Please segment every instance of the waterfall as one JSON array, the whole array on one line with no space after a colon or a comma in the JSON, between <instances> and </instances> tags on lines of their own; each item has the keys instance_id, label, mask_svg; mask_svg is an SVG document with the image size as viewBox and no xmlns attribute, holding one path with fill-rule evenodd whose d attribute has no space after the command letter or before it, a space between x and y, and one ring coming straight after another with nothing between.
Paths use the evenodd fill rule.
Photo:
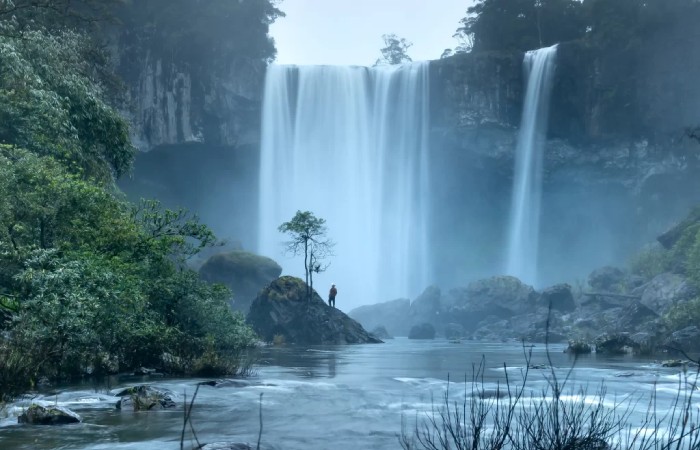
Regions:
<instances>
[{"instance_id":1,"label":"waterfall","mask_svg":"<svg viewBox=\"0 0 700 450\"><path fill-rule=\"evenodd\" d=\"M523 64L527 85L515 157L515 168L509 230L509 241L506 273L533 285L537 285L540 206L542 190L542 173L544 145L546 140L550 95L553 75L555 68L556 45L525 53Z\"/></svg>"},{"instance_id":2,"label":"waterfall","mask_svg":"<svg viewBox=\"0 0 700 450\"><path fill-rule=\"evenodd\" d=\"M259 253L280 261L285 273L303 278L303 261L283 256L283 242L288 238L276 230L280 224L291 219L297 210L308 210L327 221L328 235L336 244L327 271L314 276L314 286L324 299L332 282L338 285L338 306L346 310L353 306L415 296L431 281L429 249L427 245L428 191L428 62L397 66L375 67L296 66L272 65L267 70L263 105L259 203Z\"/></svg>"}]
</instances>

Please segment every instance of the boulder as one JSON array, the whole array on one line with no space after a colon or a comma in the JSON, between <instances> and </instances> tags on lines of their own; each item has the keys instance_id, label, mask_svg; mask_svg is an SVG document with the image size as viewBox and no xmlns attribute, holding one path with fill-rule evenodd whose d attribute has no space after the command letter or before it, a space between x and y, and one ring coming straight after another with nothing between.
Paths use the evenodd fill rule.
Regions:
<instances>
[{"instance_id":1,"label":"boulder","mask_svg":"<svg viewBox=\"0 0 700 450\"><path fill-rule=\"evenodd\" d=\"M634 302L623 308L621 313L617 316L613 328L617 330L630 332L635 331L639 331L640 327L644 327L648 322L656 320L659 316L653 311L640 302Z\"/></svg>"},{"instance_id":2,"label":"boulder","mask_svg":"<svg viewBox=\"0 0 700 450\"><path fill-rule=\"evenodd\" d=\"M435 329L430 323L423 323L421 324L412 326L409 332L408 339L434 339L436 334Z\"/></svg>"},{"instance_id":3,"label":"boulder","mask_svg":"<svg viewBox=\"0 0 700 450\"><path fill-rule=\"evenodd\" d=\"M565 349L565 353L575 354L573 355L587 354L591 353L591 346L586 342L578 340L569 340L567 349Z\"/></svg>"},{"instance_id":4,"label":"boulder","mask_svg":"<svg viewBox=\"0 0 700 450\"><path fill-rule=\"evenodd\" d=\"M384 326L378 326L373 329L370 333L370 334L376 338L381 340L386 339L393 339L393 336L390 335Z\"/></svg>"},{"instance_id":5,"label":"boulder","mask_svg":"<svg viewBox=\"0 0 700 450\"><path fill-rule=\"evenodd\" d=\"M624 271L618 268L610 266L606 266L595 270L589 274L588 283L593 290L607 292L620 292L625 285L626 275Z\"/></svg>"},{"instance_id":6,"label":"boulder","mask_svg":"<svg viewBox=\"0 0 700 450\"><path fill-rule=\"evenodd\" d=\"M240 250L217 254L207 259L199 270L200 277L208 282L225 284L233 293L232 307L236 310L247 313L253 300L261 289L281 275L282 268L273 259Z\"/></svg>"},{"instance_id":7,"label":"boulder","mask_svg":"<svg viewBox=\"0 0 700 450\"><path fill-rule=\"evenodd\" d=\"M688 282L685 278L679 275L671 273L663 273L653 278L652 280L641 288L641 303L645 306L659 315L663 315L669 311L671 307L679 303L685 302L695 297L696 291Z\"/></svg>"},{"instance_id":8,"label":"boulder","mask_svg":"<svg viewBox=\"0 0 700 450\"><path fill-rule=\"evenodd\" d=\"M466 293L467 301L473 310L480 310L487 314L506 317L531 311L537 298L537 294L532 287L523 283L517 278L510 276L497 276L489 278L475 281L467 286Z\"/></svg>"},{"instance_id":9,"label":"boulder","mask_svg":"<svg viewBox=\"0 0 700 450\"><path fill-rule=\"evenodd\" d=\"M361 306L350 311L348 315L362 324L365 329L373 329L379 326L385 326L388 332L394 336L408 336L410 322L409 313L411 303L409 299L396 299L396 300L370 305Z\"/></svg>"},{"instance_id":10,"label":"boulder","mask_svg":"<svg viewBox=\"0 0 700 450\"><path fill-rule=\"evenodd\" d=\"M542 291L539 298L539 304L547 308L551 304L551 308L563 312L575 311L576 307L571 287L569 284L557 284Z\"/></svg>"},{"instance_id":11,"label":"boulder","mask_svg":"<svg viewBox=\"0 0 700 450\"><path fill-rule=\"evenodd\" d=\"M357 322L338 309L331 307L324 302L315 290L311 292L311 298L307 298L307 286L303 280L289 276L283 276L273 281L261 291L253 302L246 320L265 342L272 342L276 336L288 344L301 344L305 345L326 344L381 343L382 341L371 335Z\"/></svg>"},{"instance_id":12,"label":"boulder","mask_svg":"<svg viewBox=\"0 0 700 450\"><path fill-rule=\"evenodd\" d=\"M638 345L629 337L631 336L627 333L616 333L610 334L606 333L597 337L594 342L596 349L596 353L603 354L615 355L628 353L634 350Z\"/></svg>"},{"instance_id":13,"label":"boulder","mask_svg":"<svg viewBox=\"0 0 700 450\"><path fill-rule=\"evenodd\" d=\"M419 322L426 322L434 324L438 321L441 310L441 291L438 287L433 285L425 289L410 305L409 315L413 323Z\"/></svg>"},{"instance_id":14,"label":"boulder","mask_svg":"<svg viewBox=\"0 0 700 450\"><path fill-rule=\"evenodd\" d=\"M82 422L80 416L74 412L64 407L58 406L43 406L36 404L31 404L18 418L18 423L24 423L38 425L56 425L76 423Z\"/></svg>"},{"instance_id":15,"label":"boulder","mask_svg":"<svg viewBox=\"0 0 700 450\"><path fill-rule=\"evenodd\" d=\"M676 353L680 353L679 350L688 353L700 353L700 328L693 325L674 332L664 340L664 346L669 350Z\"/></svg>"},{"instance_id":16,"label":"boulder","mask_svg":"<svg viewBox=\"0 0 700 450\"><path fill-rule=\"evenodd\" d=\"M120 397L116 404L116 409L122 410L145 411L168 409L176 407L176 403L173 399L174 395L169 390L154 387L149 385L138 385L113 391L114 396Z\"/></svg>"}]
</instances>

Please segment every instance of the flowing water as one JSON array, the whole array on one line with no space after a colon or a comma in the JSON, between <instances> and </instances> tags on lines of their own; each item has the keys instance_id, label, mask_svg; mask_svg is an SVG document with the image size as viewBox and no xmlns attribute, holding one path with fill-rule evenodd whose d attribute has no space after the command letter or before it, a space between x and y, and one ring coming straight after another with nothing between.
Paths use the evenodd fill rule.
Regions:
<instances>
[{"instance_id":1,"label":"flowing water","mask_svg":"<svg viewBox=\"0 0 700 450\"><path fill-rule=\"evenodd\" d=\"M465 397L463 378L471 375L473 366L485 358L484 384L487 391L495 391L498 382L504 382L504 363L512 383L517 384L526 361L520 344L492 344L473 342L452 343L445 340L419 341L398 338L382 344L349 346L264 348L255 375L245 380L223 383L220 387L204 386L200 388L192 414L192 422L200 442L247 442L256 445L259 429L259 402L261 393L263 424L261 449L400 449L397 438L403 420L409 428L442 400L450 376L450 397L460 403ZM73 385L39 397L35 401L64 405L79 413L84 420L80 424L50 427L19 425L16 417L25 401L10 405L0 423L0 449L64 449L79 450L116 449L163 450L180 448L184 393L190 398L199 379L182 380L151 380L151 384L169 389L178 395L179 408L171 411L138 412L118 411L114 408L115 400L106 388L94 389ZM641 400L628 422L638 424L652 392L656 392L659 412L667 411L677 390L680 369L665 368L651 361L639 360L629 356L609 357L591 355L580 358L572 369L573 359L562 352L563 346L550 346L553 370L561 380L570 372L569 386L588 386L588 395L573 394L573 399L590 402L602 381L609 392L604 403L610 407L621 400L624 405ZM530 370L525 397L539 395L551 373L547 370ZM547 364L545 346L533 346L531 364ZM123 379L112 388L133 384L138 379ZM193 449L190 430L184 449ZM693 407L696 415L699 405L696 401Z\"/></svg>"},{"instance_id":2,"label":"flowing water","mask_svg":"<svg viewBox=\"0 0 700 450\"><path fill-rule=\"evenodd\" d=\"M428 193L428 62L421 62L398 66L376 67L295 66L273 65L268 68L264 95L260 170L259 235L258 252L282 263L284 273L303 277L303 260L282 258L284 236L277 231L279 225L291 219L297 210L308 210L327 221L328 237L337 243L327 271L314 276L315 287L324 295L332 283L338 284L338 305L354 306L390 300L398 296L413 298L431 282L426 223L429 216Z\"/></svg>"},{"instance_id":3,"label":"flowing water","mask_svg":"<svg viewBox=\"0 0 700 450\"><path fill-rule=\"evenodd\" d=\"M525 53L523 64L527 85L515 157L515 168L509 230L509 240L506 273L517 277L528 284L537 285L537 276L539 241L540 204L542 193L543 154L546 137L549 112L549 101L555 65L556 45Z\"/></svg>"}]
</instances>

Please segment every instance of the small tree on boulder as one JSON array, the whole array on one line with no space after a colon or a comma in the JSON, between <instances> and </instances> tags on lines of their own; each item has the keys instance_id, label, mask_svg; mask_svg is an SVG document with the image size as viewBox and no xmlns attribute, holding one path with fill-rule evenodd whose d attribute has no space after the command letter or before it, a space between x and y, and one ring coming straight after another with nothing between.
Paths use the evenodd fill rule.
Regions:
<instances>
[{"instance_id":1,"label":"small tree on boulder","mask_svg":"<svg viewBox=\"0 0 700 450\"><path fill-rule=\"evenodd\" d=\"M313 273L319 273L325 271L329 265L322 262L325 258L332 255L332 250L334 243L326 237L327 229L325 225L325 219L317 218L311 211L298 211L291 221L283 223L278 229L280 232L288 234L292 239L286 243L286 253L290 253L296 256L304 254L305 281L307 286L307 299L311 299L311 294L313 290Z\"/></svg>"}]
</instances>

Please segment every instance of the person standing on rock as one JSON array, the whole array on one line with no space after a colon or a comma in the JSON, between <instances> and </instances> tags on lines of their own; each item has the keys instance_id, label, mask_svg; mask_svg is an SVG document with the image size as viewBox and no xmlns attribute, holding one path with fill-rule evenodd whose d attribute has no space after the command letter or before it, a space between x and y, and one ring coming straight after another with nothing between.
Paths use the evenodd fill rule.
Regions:
<instances>
[{"instance_id":1,"label":"person standing on rock","mask_svg":"<svg viewBox=\"0 0 700 450\"><path fill-rule=\"evenodd\" d=\"M336 284L332 284L332 285L329 292L328 302L329 306L335 307L335 298L337 294Z\"/></svg>"}]
</instances>

